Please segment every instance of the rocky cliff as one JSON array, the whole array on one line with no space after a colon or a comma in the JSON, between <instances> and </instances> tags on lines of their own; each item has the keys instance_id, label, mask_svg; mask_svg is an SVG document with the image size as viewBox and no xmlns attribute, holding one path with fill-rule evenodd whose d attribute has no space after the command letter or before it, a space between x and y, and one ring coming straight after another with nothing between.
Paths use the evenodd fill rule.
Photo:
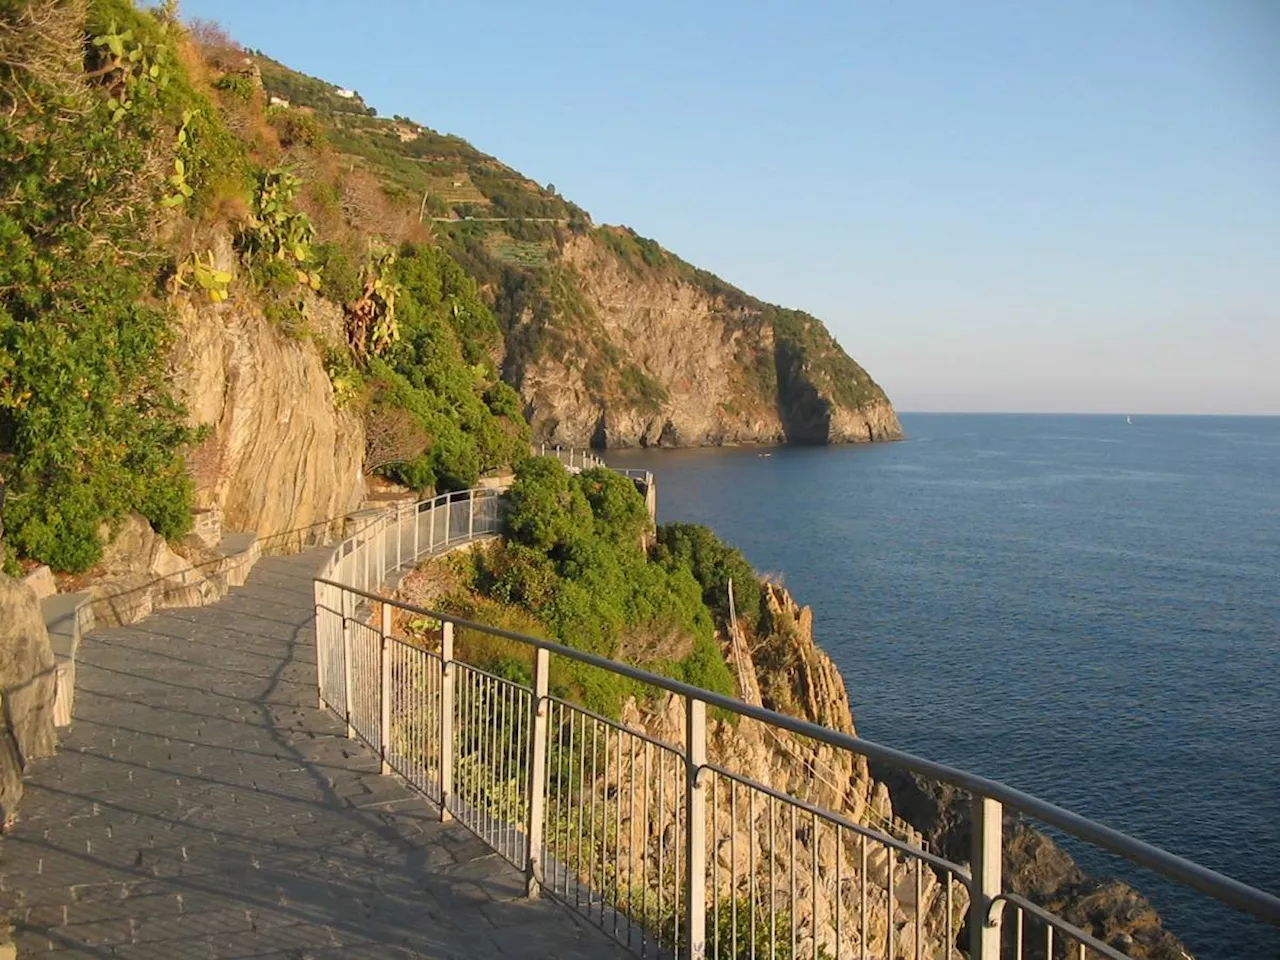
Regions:
<instances>
[{"instance_id":1,"label":"rocky cliff","mask_svg":"<svg viewBox=\"0 0 1280 960\"><path fill-rule=\"evenodd\" d=\"M507 376L519 389L536 434L558 444L602 447L715 445L741 443L840 443L898 439L902 431L887 397L861 367L849 359L817 319L761 303L678 260L655 245L642 248L648 258L627 255L638 241L623 229L605 228L563 238L545 295L555 308L539 312L535 304L523 304L509 316Z\"/></svg>"},{"instance_id":2,"label":"rocky cliff","mask_svg":"<svg viewBox=\"0 0 1280 960\"><path fill-rule=\"evenodd\" d=\"M1090 877L1051 838L1012 815L1006 815L1004 825L1005 840L1003 866L1006 889L1023 896L1135 960L1187 960L1191 956L1183 944L1162 926L1160 917L1150 902L1132 887L1115 879ZM887 767L873 765L873 773L889 786L898 814L922 833L932 849L951 860L962 863L969 855L971 831L970 796L953 786ZM1037 942L1025 955L1031 960L1044 955ZM1006 924L1004 935L1012 948L1012 928Z\"/></svg>"},{"instance_id":3,"label":"rocky cliff","mask_svg":"<svg viewBox=\"0 0 1280 960\"><path fill-rule=\"evenodd\" d=\"M0 725L0 826L8 823L23 792L22 772L29 760L51 754L57 741L53 721L54 691L54 659L37 595L21 582L0 574L0 696L3 700L3 721Z\"/></svg>"},{"instance_id":4,"label":"rocky cliff","mask_svg":"<svg viewBox=\"0 0 1280 960\"><path fill-rule=\"evenodd\" d=\"M796 928L796 956L813 955L815 939L820 955L909 957L942 956L960 929L969 898L962 883L936 875L901 848L874 841L863 843L851 829L836 827L756 790L736 789L722 777L711 793L713 873L718 900L730 904L754 876L757 903L775 903ZM892 837L906 847L921 848L921 837L894 814L888 789L871 778L866 759L750 720L720 720L710 723L709 760L744 778L840 815L843 819ZM800 607L780 585L764 583L766 617L756 634L723 638L742 699L850 734L856 733L845 684L839 670L813 639L811 609ZM650 713L631 703L624 718L629 724L667 742L683 743L683 702L671 696Z\"/></svg>"},{"instance_id":5,"label":"rocky cliff","mask_svg":"<svg viewBox=\"0 0 1280 960\"><path fill-rule=\"evenodd\" d=\"M196 484L197 509L219 508L225 529L256 532L261 539L339 516L359 506L363 495L364 428L358 412L338 408L320 345L345 343L341 308L316 297L309 298L310 337L291 336L269 322L257 301L246 297L213 304L206 297L192 296L178 300L179 327L170 363L175 392L185 404L192 424L205 430L205 437L188 456L188 464ZM235 278L241 270L228 233L219 231L209 243L217 267Z\"/></svg>"}]
</instances>

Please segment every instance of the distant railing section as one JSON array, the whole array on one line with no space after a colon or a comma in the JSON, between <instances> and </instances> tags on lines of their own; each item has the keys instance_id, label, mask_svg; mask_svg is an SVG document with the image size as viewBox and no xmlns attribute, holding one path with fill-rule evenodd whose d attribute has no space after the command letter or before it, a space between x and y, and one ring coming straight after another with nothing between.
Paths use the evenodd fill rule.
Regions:
<instances>
[{"instance_id":1,"label":"distant railing section","mask_svg":"<svg viewBox=\"0 0 1280 960\"><path fill-rule=\"evenodd\" d=\"M1280 924L1279 899L1002 784L585 652L385 598L376 587L426 556L499 532L499 494L476 489L396 509L339 545L315 585L320 704L345 719L349 731L381 755L383 773L396 772L440 806L442 820L456 818L526 875L528 892L552 894L642 957L834 959L959 957L958 934L970 959L1127 960L1124 952L1006 889L1002 875L1002 819L1008 807L1274 924ZM967 864L953 862L817 804L774 788L708 758L708 709L958 786L972 795L972 852ZM629 679L655 694L676 694L683 722L669 743L551 693L552 675L565 660ZM488 672L455 657L455 633L462 630L501 639L527 655L507 677ZM394 610L436 626L425 643L393 632Z\"/></svg>"},{"instance_id":2,"label":"distant railing section","mask_svg":"<svg viewBox=\"0 0 1280 960\"><path fill-rule=\"evenodd\" d=\"M549 447L546 443L539 444L538 453L542 456L553 456L571 470L583 470L608 466L601 458L587 450L580 450L573 448L563 448L557 444Z\"/></svg>"}]
</instances>

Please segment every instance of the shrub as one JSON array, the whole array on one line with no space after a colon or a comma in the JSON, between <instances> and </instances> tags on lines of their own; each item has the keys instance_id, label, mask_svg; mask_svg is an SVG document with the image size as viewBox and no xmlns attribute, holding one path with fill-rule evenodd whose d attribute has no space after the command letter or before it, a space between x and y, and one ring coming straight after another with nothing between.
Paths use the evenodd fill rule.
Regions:
<instances>
[{"instance_id":1,"label":"shrub","mask_svg":"<svg viewBox=\"0 0 1280 960\"><path fill-rule=\"evenodd\" d=\"M170 312L152 296L167 265L152 241L166 208L198 208L243 162L243 155L183 71L172 26L122 0L93 0L83 22L74 22L76 5L60 8L67 21L40 40L50 44L40 68L0 70L0 181L10 202L0 208L0 454L11 455L4 519L10 543L22 554L65 570L84 570L100 557L99 529L133 511L141 512L166 536L179 536L189 525L191 490L179 453L191 437L182 408L172 400L161 363L170 335ZM22 27L4 41L22 40Z\"/></svg>"},{"instance_id":2,"label":"shrub","mask_svg":"<svg viewBox=\"0 0 1280 960\"><path fill-rule=\"evenodd\" d=\"M591 507L579 488L570 481L569 475L561 463L551 457L528 458L517 470L515 481L506 496L507 508L505 523L507 535L515 541L546 552L562 547L591 525Z\"/></svg>"},{"instance_id":3,"label":"shrub","mask_svg":"<svg viewBox=\"0 0 1280 960\"><path fill-rule=\"evenodd\" d=\"M356 300L362 292L361 273L357 258L342 244L331 242L315 245L314 252L315 261L321 268L320 293L332 302L344 306Z\"/></svg>"},{"instance_id":4,"label":"shrub","mask_svg":"<svg viewBox=\"0 0 1280 960\"><path fill-rule=\"evenodd\" d=\"M756 573L740 552L720 541L713 531L702 525L683 523L670 523L658 528L656 559L669 568L683 567L689 570L702 588L704 601L724 623L728 621L728 582L732 578L738 618L753 629L759 621L762 596Z\"/></svg>"},{"instance_id":5,"label":"shrub","mask_svg":"<svg viewBox=\"0 0 1280 960\"><path fill-rule=\"evenodd\" d=\"M315 116L298 110L274 109L268 115L269 123L276 131L282 146L286 148L299 147L317 148L324 145L326 139L323 125Z\"/></svg>"},{"instance_id":6,"label":"shrub","mask_svg":"<svg viewBox=\"0 0 1280 960\"><path fill-rule=\"evenodd\" d=\"M686 565L651 563L641 548L640 536L649 523L643 500L630 480L608 470L590 470L572 477L555 458L531 457L518 466L516 479L506 496L505 531L509 545L477 559L476 587L491 596L536 612L551 634L566 645L607 657L624 657L667 674L722 693L731 693L734 685L715 638L712 616L703 601L703 589ZM592 708L613 717L635 686L594 668L573 667L573 683Z\"/></svg>"}]
</instances>

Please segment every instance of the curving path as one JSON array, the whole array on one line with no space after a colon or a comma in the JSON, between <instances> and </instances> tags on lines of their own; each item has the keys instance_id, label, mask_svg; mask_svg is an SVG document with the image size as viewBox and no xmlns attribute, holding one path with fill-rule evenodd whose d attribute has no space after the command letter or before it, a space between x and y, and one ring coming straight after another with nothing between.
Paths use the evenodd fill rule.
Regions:
<instances>
[{"instance_id":1,"label":"curving path","mask_svg":"<svg viewBox=\"0 0 1280 960\"><path fill-rule=\"evenodd\" d=\"M410 958L616 958L628 954L553 902L523 899L523 878L457 823L440 824L434 807L395 778L380 776L378 761L362 746L347 740L339 720L316 709L312 577L329 553L327 549L259 561L247 585L212 607L164 611L130 627L93 633L81 642L75 723L55 758L34 763L18 822L0 843L0 903L11 916L20 957L55 951L65 958L253 958L406 960Z\"/></svg>"}]
</instances>

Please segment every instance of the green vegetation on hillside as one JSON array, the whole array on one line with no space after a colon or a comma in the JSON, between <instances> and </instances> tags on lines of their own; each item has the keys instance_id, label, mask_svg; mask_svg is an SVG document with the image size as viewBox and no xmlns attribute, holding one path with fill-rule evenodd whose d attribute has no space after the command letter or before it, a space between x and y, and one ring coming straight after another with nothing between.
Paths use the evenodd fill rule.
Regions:
<instances>
[{"instance_id":1,"label":"green vegetation on hillside","mask_svg":"<svg viewBox=\"0 0 1280 960\"><path fill-rule=\"evenodd\" d=\"M322 344L337 399L365 415L384 471L420 489L468 487L481 472L512 464L528 452L528 431L517 394L498 379L502 332L473 279L443 250L403 231L383 232L395 205L380 185L339 164L318 113L266 109L267 92L371 122L370 111L326 85L258 57L268 89L260 90L243 53L206 27L199 45L176 20L171 6L139 11L127 0L9 0L0 37L0 347L0 473L8 550L71 572L93 566L114 523L132 511L142 514L164 537L179 538L191 525L192 488L183 453L199 436L172 395L163 361L173 333L175 297L260 308L285 336L314 337L308 302L317 293L344 309L347 342ZM206 247L217 232L233 236L244 280L221 268Z\"/></svg>"},{"instance_id":2,"label":"green vegetation on hillside","mask_svg":"<svg viewBox=\"0 0 1280 960\"><path fill-rule=\"evenodd\" d=\"M578 649L634 663L708 689L731 694L734 685L714 635L714 614L703 601L705 589L684 557L668 551L651 557L645 545L650 525L644 502L631 480L606 469L593 469L572 477L556 459L534 457L522 463L506 499L505 542L473 556L472 586L484 600L472 602L466 611L489 622L518 623L515 628L547 636ZM606 715L616 716L625 696L639 692L625 678L557 659L553 681L559 691ZM529 668L528 652L482 635L461 637L460 655L493 670L527 680ZM499 610L522 610L522 620Z\"/></svg>"},{"instance_id":3,"label":"green vegetation on hillside","mask_svg":"<svg viewBox=\"0 0 1280 960\"><path fill-rule=\"evenodd\" d=\"M178 27L166 17L137 13L126 0L96 0L82 21L74 4L10 4L11 23L0 34L0 232L0 452L7 489L4 521L12 548L63 569L84 569L100 556L99 526L136 509L167 537L183 534L190 522L191 487L179 451L192 438L181 409L168 392L162 362L172 314L160 287L173 262L156 240L165 211L200 217L222 187L243 169L243 156L221 125L209 101L189 84L177 44Z\"/></svg>"},{"instance_id":4,"label":"green vegetation on hillside","mask_svg":"<svg viewBox=\"0 0 1280 960\"><path fill-rule=\"evenodd\" d=\"M473 281L444 253L437 248L407 245L395 266L399 340L370 365L372 412L375 416L397 416L389 407L409 413L430 442L414 455L383 465L388 476L417 489L461 490L473 485L481 473L520 461L529 451L529 437L516 392L498 379L493 357L499 351L502 339L491 313L479 298Z\"/></svg>"}]
</instances>

